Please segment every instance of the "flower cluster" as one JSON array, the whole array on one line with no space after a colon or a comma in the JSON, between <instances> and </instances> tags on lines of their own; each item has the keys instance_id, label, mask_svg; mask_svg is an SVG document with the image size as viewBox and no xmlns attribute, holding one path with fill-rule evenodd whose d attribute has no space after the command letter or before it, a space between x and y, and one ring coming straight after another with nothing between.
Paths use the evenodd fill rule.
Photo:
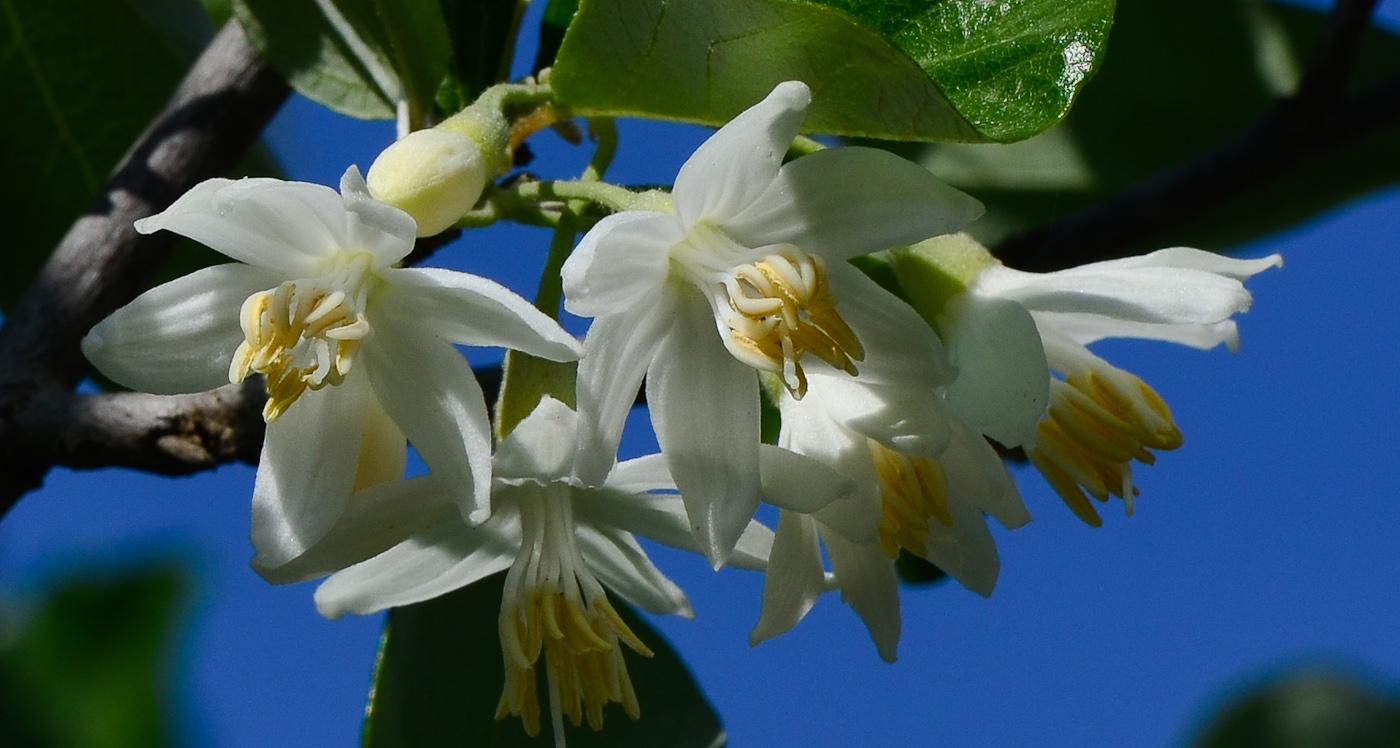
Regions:
<instances>
[{"instance_id":1,"label":"flower cluster","mask_svg":"<svg viewBox=\"0 0 1400 748\"><path fill-rule=\"evenodd\" d=\"M616 701L635 719L645 701L629 680L622 650L651 654L615 608L621 599L652 612L691 616L687 596L650 561L637 536L766 574L753 643L791 630L824 592L836 590L864 621L881 657L894 661L901 627L896 561L906 554L925 559L980 595L991 595L1000 566L987 515L1011 530L1032 518L990 440L1025 453L1075 513L1093 525L1101 521L1088 498L1134 500L1131 466L1183 441L1166 405L1143 381L1092 354L1086 346L1105 337L1151 338L1207 348L1239 339L1232 317L1250 305L1242 282L1279 259L1234 260L1182 247L1043 275L1007 269L961 231L982 207L911 162L872 148L834 147L787 159L811 98L807 86L789 81L715 133L685 164L668 196L652 194L594 224L561 267L566 309L594 321L581 344L544 313L490 280L449 270L400 267L416 239L457 223L509 161L505 118L483 104L389 148L371 170L368 186L352 166L339 189L267 179L209 180L136 228L184 234L235 259L150 290L91 330L82 349L103 374L126 386L164 394L197 391L259 375L265 379L267 435L252 495L253 567L276 584L331 575L315 593L317 608L330 617L419 602L505 571L498 629L506 668L497 716L518 715L531 735L539 732L538 669L543 664L557 736L564 718L601 728L605 705ZM576 409L543 392L511 391L534 410L511 429L499 422L494 437L481 389L456 345L505 347L555 362L577 361ZM643 382L660 453L617 463L624 420ZM879 285L849 261L884 251L896 283ZM763 398L781 415L775 445L760 439ZM428 474L405 477L409 443L427 463ZM764 501L778 508L775 531L754 520Z\"/></svg>"}]
</instances>

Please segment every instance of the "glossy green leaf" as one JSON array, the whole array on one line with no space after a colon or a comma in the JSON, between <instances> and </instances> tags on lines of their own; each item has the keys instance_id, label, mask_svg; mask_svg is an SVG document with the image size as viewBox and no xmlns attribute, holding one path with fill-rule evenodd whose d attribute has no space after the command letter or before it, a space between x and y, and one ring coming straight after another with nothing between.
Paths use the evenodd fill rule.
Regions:
<instances>
[{"instance_id":1,"label":"glossy green leaf","mask_svg":"<svg viewBox=\"0 0 1400 748\"><path fill-rule=\"evenodd\" d=\"M1392 694L1385 695L1349 676L1319 673L1297 675L1257 689L1224 706L1192 744L1196 748L1392 748L1400 744L1400 701Z\"/></svg>"},{"instance_id":2,"label":"glossy green leaf","mask_svg":"<svg viewBox=\"0 0 1400 748\"><path fill-rule=\"evenodd\" d=\"M190 63L213 32L197 0L114 0L96 3L80 0L0 3L0 88L0 168L8 179L0 215L7 228L5 242L6 271L0 274L0 307L9 308L76 218L87 208L119 159L162 106Z\"/></svg>"},{"instance_id":3,"label":"glossy green leaf","mask_svg":"<svg viewBox=\"0 0 1400 748\"><path fill-rule=\"evenodd\" d=\"M1113 0L1018 0L992 4L978 0L906 1L832 0L823 4L790 0L583 0L560 51L553 80L561 98L583 114L630 115L719 125L764 96L778 81L800 79L812 85L815 96L805 125L810 131L906 140L1001 141L1026 138L1057 123L1093 69L1112 20Z\"/></svg>"},{"instance_id":4,"label":"glossy green leaf","mask_svg":"<svg viewBox=\"0 0 1400 748\"><path fill-rule=\"evenodd\" d=\"M922 162L945 180L983 200L988 213L969 229L987 244L1055 220L1121 192L1139 182L1194 157L1244 131L1296 86L1303 65L1320 36L1326 19L1317 11L1254 0L1121 0L1103 64L1062 125L1032 139L1009 145L898 145L893 148ZM1400 128L1390 127L1170 233L1124 252L1178 244L1222 248L1289 226L1352 197L1400 180ZM1374 28L1366 36L1357 65L1357 87L1400 72L1400 37Z\"/></svg>"},{"instance_id":5,"label":"glossy green leaf","mask_svg":"<svg viewBox=\"0 0 1400 748\"><path fill-rule=\"evenodd\" d=\"M471 745L477 748L551 747L554 743L547 715L539 737L527 737L519 718L493 719L504 680L497 626L504 576L504 572L440 598L391 611L381 643L361 744L367 748L441 748ZM640 703L641 720L631 721L616 704L606 707L603 732L566 725L567 744L574 748L601 748L605 746L646 746L650 748L704 748L723 744L724 735L718 719L680 659L660 635L614 595L612 602L628 625L656 655L649 659L624 649L627 666ZM549 714L541 676L540 700L545 715Z\"/></svg>"},{"instance_id":6,"label":"glossy green leaf","mask_svg":"<svg viewBox=\"0 0 1400 748\"><path fill-rule=\"evenodd\" d=\"M234 0L234 11L255 47L283 74L298 92L341 113L365 119L394 119L400 101L408 102L411 111L426 112L449 66L451 47L440 7L436 0Z\"/></svg>"},{"instance_id":7,"label":"glossy green leaf","mask_svg":"<svg viewBox=\"0 0 1400 748\"><path fill-rule=\"evenodd\" d=\"M0 651L0 745L33 748L153 748L170 744L164 669L174 641L177 605L183 586L180 576L172 570L157 570L115 581L72 583L58 590Z\"/></svg>"}]
</instances>

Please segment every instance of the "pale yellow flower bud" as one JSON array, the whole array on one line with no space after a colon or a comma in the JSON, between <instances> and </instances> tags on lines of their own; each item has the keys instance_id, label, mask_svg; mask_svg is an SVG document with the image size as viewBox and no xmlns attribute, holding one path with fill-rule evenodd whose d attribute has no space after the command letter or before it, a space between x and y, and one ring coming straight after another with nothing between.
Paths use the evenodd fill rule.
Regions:
<instances>
[{"instance_id":1,"label":"pale yellow flower bud","mask_svg":"<svg viewBox=\"0 0 1400 748\"><path fill-rule=\"evenodd\" d=\"M385 149L370 167L367 177L368 188L374 198L403 210L417 221L418 236L430 236L449 228L474 206L481 195L489 175L485 156L477 140L459 131L436 128L413 132Z\"/></svg>"}]
</instances>

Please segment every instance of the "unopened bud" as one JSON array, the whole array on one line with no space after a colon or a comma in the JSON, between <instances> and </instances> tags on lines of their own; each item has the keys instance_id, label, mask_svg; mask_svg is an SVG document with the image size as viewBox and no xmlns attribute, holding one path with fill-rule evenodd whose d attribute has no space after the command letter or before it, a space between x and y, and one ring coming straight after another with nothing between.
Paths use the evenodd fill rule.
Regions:
<instances>
[{"instance_id":1,"label":"unopened bud","mask_svg":"<svg viewBox=\"0 0 1400 748\"><path fill-rule=\"evenodd\" d=\"M449 228L473 207L481 196L489 176L486 159L478 142L463 132L441 128L412 132L385 149L370 167L366 180L371 194L374 198L403 210L417 221L418 236L430 236Z\"/></svg>"}]
</instances>

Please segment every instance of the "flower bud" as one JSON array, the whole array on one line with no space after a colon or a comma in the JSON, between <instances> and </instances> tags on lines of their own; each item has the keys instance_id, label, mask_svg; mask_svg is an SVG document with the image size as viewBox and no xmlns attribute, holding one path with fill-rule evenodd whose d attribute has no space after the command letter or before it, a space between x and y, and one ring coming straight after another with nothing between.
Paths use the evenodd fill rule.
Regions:
<instances>
[{"instance_id":1,"label":"flower bud","mask_svg":"<svg viewBox=\"0 0 1400 748\"><path fill-rule=\"evenodd\" d=\"M450 227L474 206L480 197L489 177L487 160L478 141L463 132L442 128L435 128L411 133L385 149L368 170L367 183L373 198L402 209L417 221L418 236L434 235Z\"/></svg>"}]
</instances>

